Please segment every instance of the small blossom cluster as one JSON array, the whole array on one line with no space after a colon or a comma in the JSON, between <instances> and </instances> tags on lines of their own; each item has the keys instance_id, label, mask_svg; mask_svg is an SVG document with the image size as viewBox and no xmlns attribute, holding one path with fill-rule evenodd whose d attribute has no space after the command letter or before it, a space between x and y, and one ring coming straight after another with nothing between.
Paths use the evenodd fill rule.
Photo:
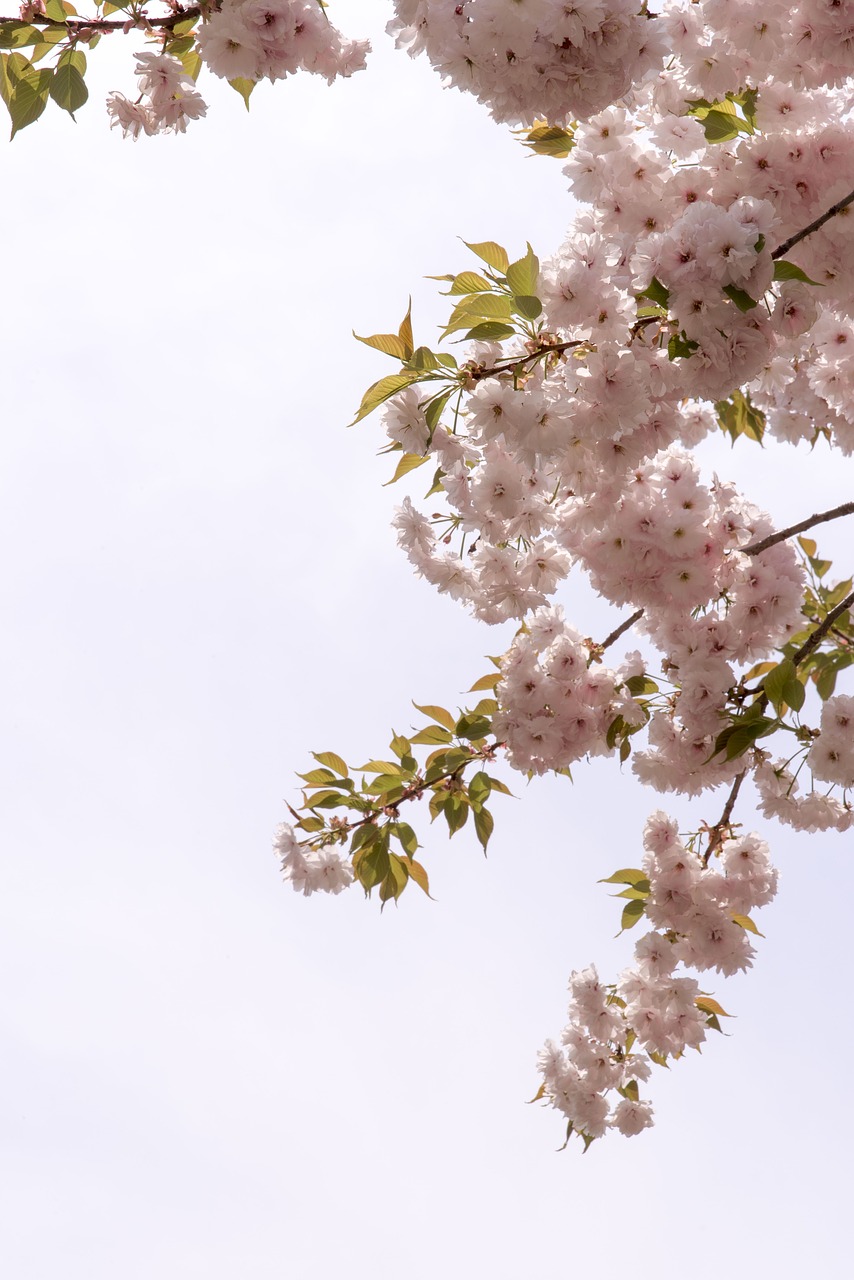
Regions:
<instances>
[{"instance_id":1,"label":"small blossom cluster","mask_svg":"<svg viewBox=\"0 0 854 1280\"><path fill-rule=\"evenodd\" d=\"M607 731L618 715L628 723L643 724L644 712L626 691L623 681L640 666L639 655L634 655L618 672L590 662L590 651L577 631L565 623L561 607L543 607L534 612L522 635L517 637L502 663L502 678L495 692L500 707L493 720L494 737L506 743L507 761L516 769L540 774L548 770L564 768L586 755L610 754L613 748L607 745Z\"/></svg>"},{"instance_id":2,"label":"small blossom cluster","mask_svg":"<svg viewBox=\"0 0 854 1280\"><path fill-rule=\"evenodd\" d=\"M275 82L302 69L324 76L329 84L338 76L347 77L364 68L369 42L348 40L331 24L318 0L222 0L221 6L209 14L197 35L197 45L202 60L214 74L228 80L243 79L254 82L264 78Z\"/></svg>"},{"instance_id":3,"label":"small blossom cluster","mask_svg":"<svg viewBox=\"0 0 854 1280\"><path fill-rule=\"evenodd\" d=\"M308 896L317 891L338 894L353 883L354 875L351 863L334 847L329 845L315 848L305 848L298 841L292 827L288 824L280 824L274 835L274 850L280 860L284 878L291 883L294 890Z\"/></svg>"},{"instance_id":4,"label":"small blossom cluster","mask_svg":"<svg viewBox=\"0 0 854 1280\"><path fill-rule=\"evenodd\" d=\"M713 969L727 975L749 968L755 953L745 931L749 912L770 902L777 892L777 871L771 864L766 843L754 834L722 841L718 867L709 867L680 841L675 823L660 811L653 814L645 825L643 869L650 885L644 913L657 928L641 937L635 947L635 962L612 987L602 986L594 967L571 975L569 1021L562 1035L562 1048L548 1041L538 1060L546 1097L580 1132L590 1138L601 1137L609 1126L631 1136L653 1123L651 1105L638 1097L637 1082L650 1078L650 1060L662 1063L704 1043L714 1004L705 999L696 980L675 973L679 965L701 971ZM612 1109L613 1090L622 1096ZM638 1044L645 1054L630 1052Z\"/></svg>"},{"instance_id":5,"label":"small blossom cluster","mask_svg":"<svg viewBox=\"0 0 854 1280\"><path fill-rule=\"evenodd\" d=\"M137 56L136 71L140 93L138 101L131 101L119 92L111 92L106 101L112 127L121 127L124 136L136 140L141 134L152 135L165 132L185 133L188 122L206 115L206 104L179 60L167 54L142 53Z\"/></svg>"},{"instance_id":6,"label":"small blossom cluster","mask_svg":"<svg viewBox=\"0 0 854 1280\"><path fill-rule=\"evenodd\" d=\"M464 0L456 5L440 0L395 0L396 16L386 29L413 57L423 51L448 84L468 92L488 105L495 120L530 123L539 115L556 123L592 114L621 97L653 67L660 67L667 46L658 22L639 10L636 0L517 0Z\"/></svg>"}]
</instances>

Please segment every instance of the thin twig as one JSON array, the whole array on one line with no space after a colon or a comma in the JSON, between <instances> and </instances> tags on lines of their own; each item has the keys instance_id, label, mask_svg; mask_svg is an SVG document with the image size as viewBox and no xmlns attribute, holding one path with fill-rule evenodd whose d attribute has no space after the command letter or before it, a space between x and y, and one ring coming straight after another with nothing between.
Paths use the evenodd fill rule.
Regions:
<instances>
[{"instance_id":1,"label":"thin twig","mask_svg":"<svg viewBox=\"0 0 854 1280\"><path fill-rule=\"evenodd\" d=\"M771 535L762 540L739 549L742 553L750 555L757 555L774 545L819 524L841 517L854 514L854 500L822 513L818 513L798 523Z\"/></svg>"},{"instance_id":2,"label":"thin twig","mask_svg":"<svg viewBox=\"0 0 854 1280\"><path fill-rule=\"evenodd\" d=\"M539 359L545 355L556 354L561 354L567 350L583 345L586 340L575 340L556 344L545 344L538 347L533 351L515 358L510 358L494 366L487 368L476 367L466 371L472 381L477 382L499 374L512 371L520 366Z\"/></svg>"},{"instance_id":3,"label":"thin twig","mask_svg":"<svg viewBox=\"0 0 854 1280\"><path fill-rule=\"evenodd\" d=\"M828 613L823 621L808 638L792 658L793 665L797 667L819 644L838 618L854 605L854 590L843 601Z\"/></svg>"},{"instance_id":4,"label":"thin twig","mask_svg":"<svg viewBox=\"0 0 854 1280\"><path fill-rule=\"evenodd\" d=\"M747 773L746 769L736 776L720 820L708 829L709 841L703 860L704 866L708 866L711 857L723 842L724 832L730 830L730 821L733 809L741 786Z\"/></svg>"},{"instance_id":5,"label":"thin twig","mask_svg":"<svg viewBox=\"0 0 854 1280\"><path fill-rule=\"evenodd\" d=\"M639 607L633 614L610 633L601 644L597 646L598 650L603 651L613 644L641 618L644 614L644 609Z\"/></svg>"},{"instance_id":6,"label":"thin twig","mask_svg":"<svg viewBox=\"0 0 854 1280\"><path fill-rule=\"evenodd\" d=\"M854 191L852 191L806 227L794 234L774 250L771 255L772 259L776 260L782 257L796 244L820 228L829 220L854 202Z\"/></svg>"}]
</instances>

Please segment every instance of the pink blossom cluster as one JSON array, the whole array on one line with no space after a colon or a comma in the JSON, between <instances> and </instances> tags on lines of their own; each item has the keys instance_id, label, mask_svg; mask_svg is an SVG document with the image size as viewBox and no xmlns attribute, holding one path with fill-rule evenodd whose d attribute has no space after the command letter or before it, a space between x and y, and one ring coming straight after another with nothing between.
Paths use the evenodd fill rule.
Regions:
<instances>
[{"instance_id":1,"label":"pink blossom cluster","mask_svg":"<svg viewBox=\"0 0 854 1280\"><path fill-rule=\"evenodd\" d=\"M107 98L107 109L111 119L111 127L120 126L125 137L131 136L135 141L142 133L149 135L165 132L185 132L188 121L206 116L206 104L195 88L194 82L178 59L166 54L141 53L137 56L136 67L140 97L134 103L118 92L112 92Z\"/></svg>"},{"instance_id":2,"label":"pink blossom cluster","mask_svg":"<svg viewBox=\"0 0 854 1280\"><path fill-rule=\"evenodd\" d=\"M660 811L652 814L645 827L643 869L650 885L644 913L656 927L635 944L635 965L625 970L613 987L603 987L594 967L571 975L569 1021L562 1035L562 1048L548 1041L538 1060L547 1098L582 1133L597 1139L611 1126L630 1136L653 1124L652 1107L638 1097L637 1082L648 1080L651 1070L648 1056L659 1063L682 1056L686 1048L697 1048L705 1041L710 1009L696 980L675 973L679 965L701 971L713 968L726 975L749 968L755 953L748 940L749 912L770 902L776 894L777 874L769 859L767 845L754 834L722 841L717 866L708 866L680 840L674 821ZM645 1053L630 1052L637 1043ZM622 1096L614 1107L614 1090Z\"/></svg>"},{"instance_id":3,"label":"pink blossom cluster","mask_svg":"<svg viewBox=\"0 0 854 1280\"><path fill-rule=\"evenodd\" d=\"M638 654L618 671L590 663L590 651L577 631L566 623L560 606L537 609L502 661L502 679L495 691L500 707L493 720L493 735L506 744L507 761L517 770L539 773L566 767L586 755L611 754L606 739L609 728L618 715L630 723L643 724L645 714L624 688L624 678L642 668Z\"/></svg>"},{"instance_id":4,"label":"pink blossom cluster","mask_svg":"<svg viewBox=\"0 0 854 1280\"><path fill-rule=\"evenodd\" d=\"M351 885L354 878L352 864L333 846L307 848L300 844L292 827L288 824L280 824L274 835L274 850L280 860L284 878L291 883L294 890L308 896L317 891L337 894Z\"/></svg>"},{"instance_id":5,"label":"pink blossom cluster","mask_svg":"<svg viewBox=\"0 0 854 1280\"><path fill-rule=\"evenodd\" d=\"M348 40L331 24L318 0L222 0L220 6L208 15L197 35L198 50L203 61L213 73L228 80L243 79L255 82L261 79L279 80L301 69L324 76L330 84L338 76L346 77L364 68L369 42Z\"/></svg>"},{"instance_id":6,"label":"pink blossom cluster","mask_svg":"<svg viewBox=\"0 0 854 1280\"><path fill-rule=\"evenodd\" d=\"M441 0L394 0L395 16L387 30L413 56L424 52L446 82L487 103L496 120L530 123L539 115L557 123L594 113L626 94L651 68L660 66L667 48L659 22L640 11L636 0L508 0L463 0L456 4Z\"/></svg>"}]
</instances>

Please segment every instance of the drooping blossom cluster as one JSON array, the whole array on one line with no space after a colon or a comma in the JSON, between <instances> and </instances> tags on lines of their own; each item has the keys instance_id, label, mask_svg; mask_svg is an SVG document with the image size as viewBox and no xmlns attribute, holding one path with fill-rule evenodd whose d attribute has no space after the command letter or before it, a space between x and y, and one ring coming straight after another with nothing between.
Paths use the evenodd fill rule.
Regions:
<instances>
[{"instance_id":1,"label":"drooping blossom cluster","mask_svg":"<svg viewBox=\"0 0 854 1280\"><path fill-rule=\"evenodd\" d=\"M307 849L298 842L293 827L289 824L280 824L276 831L274 839L274 851L280 860L284 878L290 882L294 890L308 896L317 891L337 894L351 885L353 881L353 871L351 863L332 846L319 847Z\"/></svg>"},{"instance_id":2,"label":"drooping blossom cluster","mask_svg":"<svg viewBox=\"0 0 854 1280\"><path fill-rule=\"evenodd\" d=\"M166 41L160 53L138 54L136 68L140 96L134 101L115 91L108 96L107 105L112 127L119 126L126 137L185 131L188 121L206 115L206 104L194 85L200 62L217 76L242 85L245 92L262 79L278 81L301 70L324 77L330 85L337 77L347 77L364 68L369 41L346 39L327 17L320 0L223 0L205 11L204 19L195 33L195 43L188 62L169 53Z\"/></svg>"},{"instance_id":3,"label":"drooping blossom cluster","mask_svg":"<svg viewBox=\"0 0 854 1280\"><path fill-rule=\"evenodd\" d=\"M111 120L111 127L119 126L125 136L137 138L142 134L152 135L163 132L185 133L188 122L206 115L206 104L179 60L166 54L142 53L137 56L136 72L140 94L138 101L131 101L121 93L113 92L108 96L107 107Z\"/></svg>"},{"instance_id":4,"label":"drooping blossom cluster","mask_svg":"<svg viewBox=\"0 0 854 1280\"><path fill-rule=\"evenodd\" d=\"M486 103L497 121L532 123L538 115L560 124L571 118L590 115L622 97L649 69L660 66L667 48L659 22L640 11L636 0L572 0L468 0L453 5L439 0L393 0L396 16L387 29L413 57L423 51L447 82Z\"/></svg>"},{"instance_id":5,"label":"drooping blossom cluster","mask_svg":"<svg viewBox=\"0 0 854 1280\"><path fill-rule=\"evenodd\" d=\"M630 1137L652 1124L652 1106L638 1097L638 1084L651 1076L650 1060L661 1064L704 1042L715 1003L704 999L697 980L676 973L679 965L701 971L713 969L726 975L750 968L755 952L749 941L750 912L771 902L777 891L777 873L769 860L767 844L754 834L722 841L717 864L708 866L680 840L675 822L659 810L648 819L644 834L645 853L642 866L649 888L643 911L655 928L641 937L635 947L635 961L610 988L600 982L595 967L571 975L569 1017L559 1047L549 1040L538 1058L546 1097L580 1132L593 1139L601 1136L609 1126ZM631 1052L638 1045L645 1053Z\"/></svg>"},{"instance_id":6,"label":"drooping blossom cluster","mask_svg":"<svg viewBox=\"0 0 854 1280\"><path fill-rule=\"evenodd\" d=\"M210 13L196 37L201 59L214 74L228 80L236 79L277 81L302 70L323 76L329 84L338 76L346 77L364 68L366 55L370 47L367 41L348 40L331 24L317 0L222 0L219 8Z\"/></svg>"}]
</instances>

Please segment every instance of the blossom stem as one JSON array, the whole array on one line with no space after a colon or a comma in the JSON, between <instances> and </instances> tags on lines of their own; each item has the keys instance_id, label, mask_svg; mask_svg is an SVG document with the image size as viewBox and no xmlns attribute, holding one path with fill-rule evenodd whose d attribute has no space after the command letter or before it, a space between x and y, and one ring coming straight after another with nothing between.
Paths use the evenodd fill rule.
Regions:
<instances>
[{"instance_id":1,"label":"blossom stem","mask_svg":"<svg viewBox=\"0 0 854 1280\"><path fill-rule=\"evenodd\" d=\"M794 234L774 250L771 255L772 259L776 260L782 257L796 244L820 228L829 220L841 212L854 201L854 190L845 197L840 200L806 227Z\"/></svg>"},{"instance_id":2,"label":"blossom stem","mask_svg":"<svg viewBox=\"0 0 854 1280\"><path fill-rule=\"evenodd\" d=\"M796 668L820 643L823 638L832 628L836 620L854 605L854 590L829 612L821 623L792 657L792 663Z\"/></svg>"},{"instance_id":3,"label":"blossom stem","mask_svg":"<svg viewBox=\"0 0 854 1280\"><path fill-rule=\"evenodd\" d=\"M720 818L716 824L708 829L709 842L703 858L703 865L707 867L711 857L721 845L725 834L730 828L730 821L733 809L741 787L747 773L746 769L739 773L736 777Z\"/></svg>"},{"instance_id":4,"label":"blossom stem","mask_svg":"<svg viewBox=\"0 0 854 1280\"><path fill-rule=\"evenodd\" d=\"M774 545L819 524L854 513L854 500L822 513L818 513L800 522L740 549L744 554L757 555Z\"/></svg>"}]
</instances>

